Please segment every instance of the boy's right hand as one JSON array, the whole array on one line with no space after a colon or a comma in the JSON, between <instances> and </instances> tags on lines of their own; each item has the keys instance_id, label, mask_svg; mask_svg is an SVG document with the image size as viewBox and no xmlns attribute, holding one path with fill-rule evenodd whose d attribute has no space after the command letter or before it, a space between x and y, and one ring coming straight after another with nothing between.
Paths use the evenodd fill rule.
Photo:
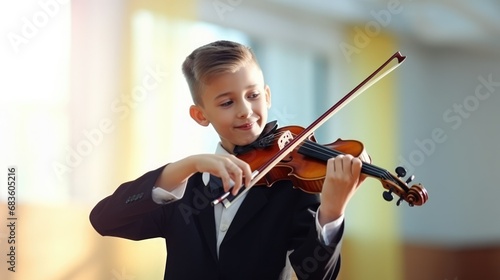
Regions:
<instances>
[{"instance_id":1,"label":"boy's right hand","mask_svg":"<svg viewBox=\"0 0 500 280\"><path fill-rule=\"evenodd\" d=\"M232 155L207 154L195 155L195 161L196 171L201 172L207 172L217 177L221 178L225 192L231 191L232 195L237 195L242 186L250 186L252 175L252 171L248 163Z\"/></svg>"},{"instance_id":2,"label":"boy's right hand","mask_svg":"<svg viewBox=\"0 0 500 280\"><path fill-rule=\"evenodd\" d=\"M173 162L165 166L160 176L157 180L155 185L164 189L170 191L189 179L191 175L197 172L201 173L206 172L218 177L222 179L223 187L225 192L231 191L232 195L237 195L242 186L250 186L252 175L251 167L244 161L232 155L208 154L199 154L186 157L176 162Z\"/></svg>"}]
</instances>

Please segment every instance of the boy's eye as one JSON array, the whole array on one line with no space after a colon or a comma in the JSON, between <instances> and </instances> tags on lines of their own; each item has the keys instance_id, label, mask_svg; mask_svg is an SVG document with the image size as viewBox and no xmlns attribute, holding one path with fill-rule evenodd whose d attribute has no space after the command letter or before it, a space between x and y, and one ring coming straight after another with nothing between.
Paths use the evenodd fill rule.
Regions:
<instances>
[{"instance_id":1,"label":"boy's eye","mask_svg":"<svg viewBox=\"0 0 500 280\"><path fill-rule=\"evenodd\" d=\"M260 93L258 92L251 92L250 94L249 92L248 98L252 98L254 99L259 97Z\"/></svg>"},{"instance_id":2,"label":"boy's eye","mask_svg":"<svg viewBox=\"0 0 500 280\"><path fill-rule=\"evenodd\" d=\"M225 107L227 107L231 105L233 102L234 101L229 100L227 101L222 103L218 106Z\"/></svg>"}]
</instances>

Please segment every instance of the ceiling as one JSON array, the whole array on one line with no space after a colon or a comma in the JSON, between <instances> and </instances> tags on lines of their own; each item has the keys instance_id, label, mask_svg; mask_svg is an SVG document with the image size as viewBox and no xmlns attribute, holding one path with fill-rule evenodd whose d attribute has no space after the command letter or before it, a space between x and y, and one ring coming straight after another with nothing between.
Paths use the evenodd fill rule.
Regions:
<instances>
[{"instance_id":1,"label":"ceiling","mask_svg":"<svg viewBox=\"0 0 500 280\"><path fill-rule=\"evenodd\" d=\"M481 0L477 1L467 0L348 0L335 1L321 0L269 0L275 4L285 6L305 12L312 13L326 17L336 22L350 22L356 24L361 28L374 21L384 28L392 29L401 35L410 36L430 44L487 44L500 45L500 0Z\"/></svg>"}]
</instances>

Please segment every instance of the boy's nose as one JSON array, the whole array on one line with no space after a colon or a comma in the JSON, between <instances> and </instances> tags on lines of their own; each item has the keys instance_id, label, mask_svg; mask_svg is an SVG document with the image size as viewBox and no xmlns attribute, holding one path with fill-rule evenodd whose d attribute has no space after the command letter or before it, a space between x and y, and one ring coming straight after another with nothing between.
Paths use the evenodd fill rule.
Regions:
<instances>
[{"instance_id":1,"label":"boy's nose","mask_svg":"<svg viewBox=\"0 0 500 280\"><path fill-rule=\"evenodd\" d=\"M252 107L250 102L245 101L240 103L242 104L239 106L238 117L243 118L245 118L251 115L252 111Z\"/></svg>"}]
</instances>

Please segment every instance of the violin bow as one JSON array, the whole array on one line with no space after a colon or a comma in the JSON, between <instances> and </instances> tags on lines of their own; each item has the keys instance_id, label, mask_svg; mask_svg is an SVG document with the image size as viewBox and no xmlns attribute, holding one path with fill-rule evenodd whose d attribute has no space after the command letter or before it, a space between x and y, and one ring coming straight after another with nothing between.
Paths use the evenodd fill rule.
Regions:
<instances>
[{"instance_id":1,"label":"violin bow","mask_svg":"<svg viewBox=\"0 0 500 280\"><path fill-rule=\"evenodd\" d=\"M252 174L252 179L249 186L244 186L237 195L233 195L228 191L218 198L212 201L212 206L222 203L226 208L230 207L232 203L244 193L250 190L251 187L260 180L292 151L304 141L317 129L341 109L355 98L365 91L391 72L401 65L406 58L399 51L395 53L377 69L324 113L323 114L289 142L275 155L267 162L257 169Z\"/></svg>"}]
</instances>

